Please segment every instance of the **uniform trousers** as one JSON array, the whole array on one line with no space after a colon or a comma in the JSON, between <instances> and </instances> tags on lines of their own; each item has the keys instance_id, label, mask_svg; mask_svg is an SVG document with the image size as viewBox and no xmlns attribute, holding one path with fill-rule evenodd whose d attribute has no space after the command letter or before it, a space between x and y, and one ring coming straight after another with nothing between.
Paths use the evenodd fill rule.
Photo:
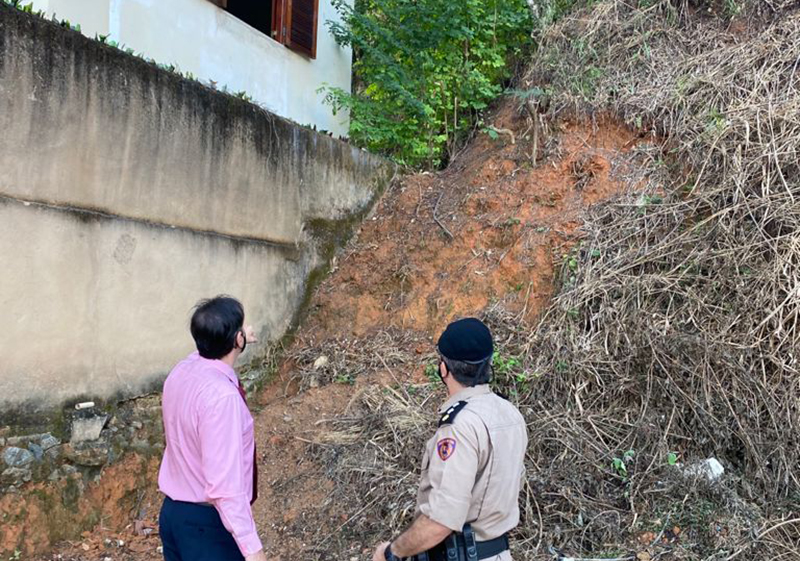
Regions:
<instances>
[{"instance_id":1,"label":"uniform trousers","mask_svg":"<svg viewBox=\"0 0 800 561\"><path fill-rule=\"evenodd\" d=\"M177 501L165 497L159 517L159 529L165 561L243 561L243 557L230 533L224 526L217 511L213 506Z\"/></svg>"}]
</instances>

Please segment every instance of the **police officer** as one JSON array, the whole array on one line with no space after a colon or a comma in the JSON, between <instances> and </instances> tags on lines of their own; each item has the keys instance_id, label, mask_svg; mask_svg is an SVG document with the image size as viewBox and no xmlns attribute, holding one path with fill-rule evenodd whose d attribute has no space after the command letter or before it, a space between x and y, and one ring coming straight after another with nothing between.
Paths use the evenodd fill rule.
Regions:
<instances>
[{"instance_id":1,"label":"police officer","mask_svg":"<svg viewBox=\"0 0 800 561\"><path fill-rule=\"evenodd\" d=\"M491 391L489 386L493 345L490 330L476 318L466 318L450 324L441 336L437 345L440 357L439 374L450 396L440 410L438 429L425 446L415 520L407 530L390 542L381 543L374 552L373 561L395 561L408 558L420 561L477 560L511 561L507 533L517 525L519 520L518 500L527 440L526 423L516 407Z\"/></svg>"}]
</instances>

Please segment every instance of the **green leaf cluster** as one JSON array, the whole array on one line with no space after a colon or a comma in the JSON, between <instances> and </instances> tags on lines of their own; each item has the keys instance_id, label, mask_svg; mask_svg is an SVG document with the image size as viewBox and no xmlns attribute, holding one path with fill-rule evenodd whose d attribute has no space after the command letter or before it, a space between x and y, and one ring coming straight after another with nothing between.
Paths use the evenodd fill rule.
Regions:
<instances>
[{"instance_id":1,"label":"green leaf cluster","mask_svg":"<svg viewBox=\"0 0 800 561\"><path fill-rule=\"evenodd\" d=\"M531 13L524 0L357 0L352 8L345 0L333 0L342 20L328 22L331 33L340 45L353 47L354 88L352 93L339 88L325 88L326 100L336 112L350 112L350 139L356 144L410 166L435 166L454 153L469 131L478 124L481 111L502 92L513 71L513 63L531 44Z\"/></svg>"}]
</instances>

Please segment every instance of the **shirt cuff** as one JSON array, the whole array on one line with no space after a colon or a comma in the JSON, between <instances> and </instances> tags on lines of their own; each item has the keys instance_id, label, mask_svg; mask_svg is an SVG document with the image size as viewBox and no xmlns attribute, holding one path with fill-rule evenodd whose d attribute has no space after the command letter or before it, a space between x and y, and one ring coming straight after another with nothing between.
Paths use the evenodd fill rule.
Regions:
<instances>
[{"instance_id":1,"label":"shirt cuff","mask_svg":"<svg viewBox=\"0 0 800 561\"><path fill-rule=\"evenodd\" d=\"M238 536L237 535L233 535L235 541L239 549L243 556L247 556L256 553L263 548L262 544L258 536L257 532L251 532L246 534Z\"/></svg>"},{"instance_id":2,"label":"shirt cuff","mask_svg":"<svg viewBox=\"0 0 800 561\"><path fill-rule=\"evenodd\" d=\"M466 509L444 508L436 508L430 502L419 506L419 511L433 521L441 525L446 527L455 532L461 532L466 521Z\"/></svg>"}]
</instances>

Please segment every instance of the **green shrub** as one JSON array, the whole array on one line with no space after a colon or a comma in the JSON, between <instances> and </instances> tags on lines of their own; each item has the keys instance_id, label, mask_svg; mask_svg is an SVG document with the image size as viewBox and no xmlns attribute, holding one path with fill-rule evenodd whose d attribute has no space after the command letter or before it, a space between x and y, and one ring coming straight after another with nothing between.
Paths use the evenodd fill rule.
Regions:
<instances>
[{"instance_id":1,"label":"green shrub","mask_svg":"<svg viewBox=\"0 0 800 561\"><path fill-rule=\"evenodd\" d=\"M334 0L335 7L342 17L342 22L328 22L331 32L340 45L351 46L354 52L354 90L352 94L340 88L326 88L326 100L336 112L350 111L350 137L354 143L410 166L436 166L453 154L468 132L478 124L480 113L502 90L513 71L513 61L530 46L532 26L530 11L525 0L359 0L353 8L343 0Z\"/></svg>"}]
</instances>

